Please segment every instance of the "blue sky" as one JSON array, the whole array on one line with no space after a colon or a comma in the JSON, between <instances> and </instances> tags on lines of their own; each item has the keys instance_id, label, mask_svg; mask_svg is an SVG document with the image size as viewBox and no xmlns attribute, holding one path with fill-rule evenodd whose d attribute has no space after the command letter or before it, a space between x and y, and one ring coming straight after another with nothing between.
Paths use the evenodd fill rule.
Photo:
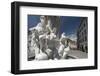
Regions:
<instances>
[{"instance_id":1,"label":"blue sky","mask_svg":"<svg viewBox=\"0 0 100 76\"><path fill-rule=\"evenodd\" d=\"M66 16L60 16L61 24L60 22L61 28L60 29L60 33L65 32L66 34L67 35L76 34L77 29L80 24L82 17ZM28 27L30 28L35 26L39 23L37 22L40 22L40 16L32 15L28 15Z\"/></svg>"},{"instance_id":2,"label":"blue sky","mask_svg":"<svg viewBox=\"0 0 100 76\"><path fill-rule=\"evenodd\" d=\"M77 17L65 16L61 16L61 24L60 22L61 26L61 30L60 28L61 32L60 30L61 33L64 32L66 33L66 35L72 34L76 32L78 27L80 24L82 17Z\"/></svg>"},{"instance_id":3,"label":"blue sky","mask_svg":"<svg viewBox=\"0 0 100 76\"><path fill-rule=\"evenodd\" d=\"M39 23L37 22L40 22L40 16L34 15L28 15L28 27L30 28L35 26Z\"/></svg>"}]
</instances>

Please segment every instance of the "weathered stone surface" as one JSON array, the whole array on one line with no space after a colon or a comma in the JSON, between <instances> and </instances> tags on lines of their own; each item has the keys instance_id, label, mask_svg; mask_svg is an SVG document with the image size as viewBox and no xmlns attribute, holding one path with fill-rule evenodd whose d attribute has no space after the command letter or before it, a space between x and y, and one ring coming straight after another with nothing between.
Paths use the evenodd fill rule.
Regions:
<instances>
[{"instance_id":1,"label":"weathered stone surface","mask_svg":"<svg viewBox=\"0 0 100 76\"><path fill-rule=\"evenodd\" d=\"M41 16L40 19L41 22L38 23L36 27L33 27L29 29L28 40L28 56L29 58L34 56L35 58L35 60L44 60L53 59L57 59L66 58L64 57L68 54L67 51L71 48L67 48L68 44L67 46L67 39L64 32L63 34L62 32L61 38L58 37L60 37L59 34L59 26L60 28L59 21L60 23L59 17L53 16Z\"/></svg>"}]
</instances>

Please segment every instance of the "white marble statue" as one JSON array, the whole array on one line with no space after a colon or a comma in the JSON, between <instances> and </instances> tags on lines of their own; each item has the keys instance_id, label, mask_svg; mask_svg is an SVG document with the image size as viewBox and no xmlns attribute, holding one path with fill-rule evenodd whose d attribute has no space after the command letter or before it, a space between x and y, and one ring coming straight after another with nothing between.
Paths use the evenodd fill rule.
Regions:
<instances>
[{"instance_id":1,"label":"white marble statue","mask_svg":"<svg viewBox=\"0 0 100 76\"><path fill-rule=\"evenodd\" d=\"M54 27L55 28L51 28L52 25L50 19L45 16L40 16L40 22L34 27L30 29L31 33L29 36L29 44L28 42L29 49L28 47L29 51L29 55L32 57L33 55L35 58L35 60L42 60L57 59L66 59L66 56L68 56L68 52L70 49L68 45L66 44L68 44L66 40L66 37L64 31L61 35L61 38L58 38L56 35L56 31L58 30Z\"/></svg>"},{"instance_id":2,"label":"white marble statue","mask_svg":"<svg viewBox=\"0 0 100 76\"><path fill-rule=\"evenodd\" d=\"M60 46L58 50L59 56L62 57L63 55L64 50L64 46L60 41Z\"/></svg>"},{"instance_id":3,"label":"white marble statue","mask_svg":"<svg viewBox=\"0 0 100 76\"><path fill-rule=\"evenodd\" d=\"M36 54L35 59L36 60L48 60L48 55L45 53L40 49L40 53Z\"/></svg>"},{"instance_id":4,"label":"white marble statue","mask_svg":"<svg viewBox=\"0 0 100 76\"><path fill-rule=\"evenodd\" d=\"M70 51L70 47L68 45L65 49L64 47L64 50L62 58L65 59L68 57L68 52Z\"/></svg>"},{"instance_id":5,"label":"white marble statue","mask_svg":"<svg viewBox=\"0 0 100 76\"><path fill-rule=\"evenodd\" d=\"M68 55L68 53L70 50L67 38L64 32L61 34L60 42L60 46L58 50L59 55L61 58L62 59L66 59Z\"/></svg>"}]
</instances>

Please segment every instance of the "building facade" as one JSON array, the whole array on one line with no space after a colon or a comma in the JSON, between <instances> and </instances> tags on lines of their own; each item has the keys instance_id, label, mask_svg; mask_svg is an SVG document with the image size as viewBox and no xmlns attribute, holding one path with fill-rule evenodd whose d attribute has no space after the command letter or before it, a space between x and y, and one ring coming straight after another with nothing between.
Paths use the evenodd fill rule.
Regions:
<instances>
[{"instance_id":1,"label":"building facade","mask_svg":"<svg viewBox=\"0 0 100 76\"><path fill-rule=\"evenodd\" d=\"M81 51L88 53L88 27L87 18L82 18L80 25L78 28L77 33L77 48Z\"/></svg>"}]
</instances>

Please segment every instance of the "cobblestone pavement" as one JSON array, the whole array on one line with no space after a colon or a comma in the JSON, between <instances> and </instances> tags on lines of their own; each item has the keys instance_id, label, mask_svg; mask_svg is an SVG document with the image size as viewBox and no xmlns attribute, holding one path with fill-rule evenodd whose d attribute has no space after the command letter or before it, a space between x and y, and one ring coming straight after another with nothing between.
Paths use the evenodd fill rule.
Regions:
<instances>
[{"instance_id":1,"label":"cobblestone pavement","mask_svg":"<svg viewBox=\"0 0 100 76\"><path fill-rule=\"evenodd\" d=\"M79 50L70 50L68 54L68 55L77 59L77 58L80 59L84 58L88 58L88 53L83 52Z\"/></svg>"}]
</instances>

